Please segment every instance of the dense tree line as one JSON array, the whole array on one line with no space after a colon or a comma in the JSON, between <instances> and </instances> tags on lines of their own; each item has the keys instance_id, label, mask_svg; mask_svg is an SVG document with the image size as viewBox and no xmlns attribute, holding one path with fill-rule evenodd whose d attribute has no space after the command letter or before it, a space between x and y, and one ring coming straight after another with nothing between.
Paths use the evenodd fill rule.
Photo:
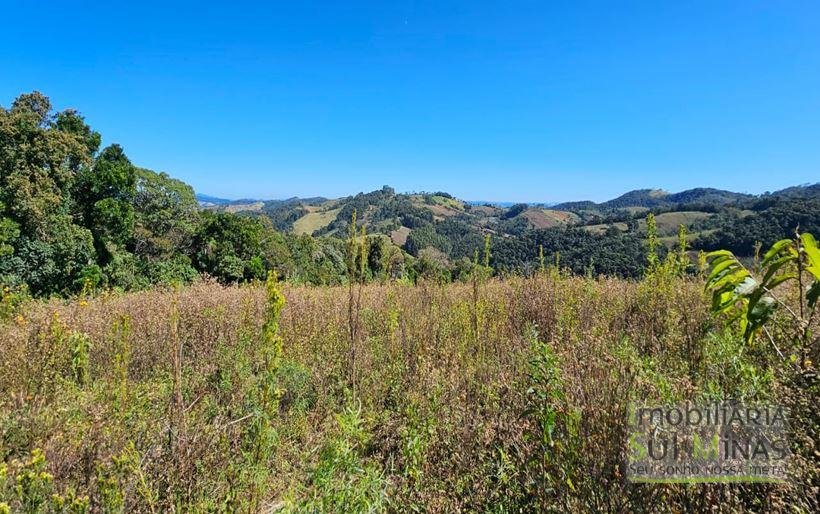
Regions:
<instances>
[{"instance_id":1,"label":"dense tree line","mask_svg":"<svg viewBox=\"0 0 820 514\"><path fill-rule=\"evenodd\" d=\"M297 220L308 212L304 207L302 207L298 200L288 200L280 202L268 202L263 209L264 214L272 221L273 225L277 230L284 231L289 231L293 229L293 225Z\"/></svg>"},{"instance_id":2,"label":"dense tree line","mask_svg":"<svg viewBox=\"0 0 820 514\"><path fill-rule=\"evenodd\" d=\"M12 286L25 286L35 295L66 294L88 287L115 287L133 289L160 283L189 282L204 273L226 282L262 279L269 268L277 268L290 279L314 283L338 283L344 279L343 245L338 241L284 235L275 231L269 219L199 210L192 187L167 175L135 167L118 144L100 149L102 139L75 110L53 113L49 99L37 92L19 96L9 109L0 108L0 283Z\"/></svg>"},{"instance_id":3,"label":"dense tree line","mask_svg":"<svg viewBox=\"0 0 820 514\"><path fill-rule=\"evenodd\" d=\"M764 197L751 206L760 210L751 214L746 214L736 211L726 211L710 220L704 226L712 230L697 238L694 243L695 248L706 250L727 249L740 256L752 256L758 243L767 248L780 239L793 237L796 229L814 234L820 233L820 198L768 198Z\"/></svg>"},{"instance_id":4,"label":"dense tree line","mask_svg":"<svg viewBox=\"0 0 820 514\"><path fill-rule=\"evenodd\" d=\"M608 232L603 234L594 234L579 228L531 229L520 237L494 239L491 263L497 270L507 272L528 273L538 268L541 248L547 263L570 269L574 273L580 274L607 275L636 278L642 275L646 266L646 248L642 236L635 233Z\"/></svg>"}]
</instances>

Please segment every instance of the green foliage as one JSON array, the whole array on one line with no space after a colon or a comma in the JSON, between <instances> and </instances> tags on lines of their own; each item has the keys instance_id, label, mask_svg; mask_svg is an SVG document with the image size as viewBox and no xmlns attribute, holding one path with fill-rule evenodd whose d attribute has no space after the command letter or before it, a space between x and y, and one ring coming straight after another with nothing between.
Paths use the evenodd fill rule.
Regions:
<instances>
[{"instance_id":1,"label":"green foliage","mask_svg":"<svg viewBox=\"0 0 820 514\"><path fill-rule=\"evenodd\" d=\"M36 447L25 461L13 460L10 464L0 463L0 513L20 512L27 514L86 514L91 510L88 496L77 496L73 489L68 489L62 494L56 491L53 475L46 470L47 463L43 451Z\"/></svg>"},{"instance_id":2,"label":"green foliage","mask_svg":"<svg viewBox=\"0 0 820 514\"><path fill-rule=\"evenodd\" d=\"M250 490L247 508L258 512L260 503L265 492L265 485L270 472L270 460L273 455L278 437L275 425L278 416L282 392L278 386L279 370L282 358L283 342L279 328L281 313L285 303L285 299L277 280L276 271L270 271L265 284L266 304L259 351L262 362L256 378L258 393L256 400L256 409L251 418L246 434L245 442L248 465L246 472L249 476Z\"/></svg>"},{"instance_id":3,"label":"green foliage","mask_svg":"<svg viewBox=\"0 0 820 514\"><path fill-rule=\"evenodd\" d=\"M259 260L264 261L265 252L269 236L262 222L256 218L242 217L226 213L216 213L204 212L203 221L195 236L195 246L200 249L196 259L197 268L225 282L259 279L264 278L264 266L259 266Z\"/></svg>"},{"instance_id":4,"label":"green foliage","mask_svg":"<svg viewBox=\"0 0 820 514\"><path fill-rule=\"evenodd\" d=\"M283 360L278 371L279 389L281 393L280 403L282 410L291 415L304 414L316 405L317 399L317 391L310 370L296 362L291 360Z\"/></svg>"},{"instance_id":5,"label":"green foliage","mask_svg":"<svg viewBox=\"0 0 820 514\"><path fill-rule=\"evenodd\" d=\"M700 235L693 243L695 248L708 251L722 249L728 250L741 257L752 257L756 243L768 248L781 239L791 237L798 226L801 231L815 234L820 233L820 202L816 187L811 191L807 191L805 196L797 196L793 198L782 196L765 197L750 204L750 210L741 212L736 209L727 209L712 218L702 227L709 231Z\"/></svg>"},{"instance_id":6,"label":"green foliage","mask_svg":"<svg viewBox=\"0 0 820 514\"><path fill-rule=\"evenodd\" d=\"M524 203L519 203L510 207L503 215L503 219L508 219L513 218L527 209L528 205Z\"/></svg>"},{"instance_id":7,"label":"green foliage","mask_svg":"<svg viewBox=\"0 0 820 514\"><path fill-rule=\"evenodd\" d=\"M583 229L575 228L531 229L517 238L510 237L498 238L494 243L492 262L496 270L505 273L521 272L529 274L537 270L540 264L536 250L541 246L547 260L552 261L556 255L560 253L562 266L575 274L583 274L588 271L591 261L593 265L593 275L599 274L624 277L637 278L644 274L646 266L646 250L643 240L638 233L595 234Z\"/></svg>"},{"instance_id":8,"label":"green foliage","mask_svg":"<svg viewBox=\"0 0 820 514\"><path fill-rule=\"evenodd\" d=\"M71 205L64 199L69 195L72 179L77 172L91 162L91 154L85 141L74 133L61 130L55 126L49 99L37 92L22 95L15 100L10 110L0 109L0 138L3 142L4 151L0 155L0 201L5 207L6 215L20 226L21 235L31 236L49 225L53 216L66 213Z\"/></svg>"},{"instance_id":9,"label":"green foliage","mask_svg":"<svg viewBox=\"0 0 820 514\"><path fill-rule=\"evenodd\" d=\"M452 277L449 263L445 255L434 248L428 247L419 252L419 256L412 264L409 270L410 279L414 281L425 280L437 283L445 283L450 282ZM466 266L460 271L466 271L466 276L472 276L472 272L475 268L475 264L471 261L467 261Z\"/></svg>"},{"instance_id":10,"label":"green foliage","mask_svg":"<svg viewBox=\"0 0 820 514\"><path fill-rule=\"evenodd\" d=\"M95 160L93 166L82 168L76 177L73 187L73 197L77 204L83 224L89 228L94 236L95 246L104 263L108 262L118 252L131 243L134 227L134 213L133 200L136 193L136 169L127 158L119 145L112 145L105 148Z\"/></svg>"},{"instance_id":11,"label":"green foliage","mask_svg":"<svg viewBox=\"0 0 820 514\"><path fill-rule=\"evenodd\" d=\"M660 244L658 240L657 226L655 220L654 214L648 213L646 220L647 258L648 266L648 271L651 273L660 263L658 252L658 248Z\"/></svg>"},{"instance_id":12,"label":"green foliage","mask_svg":"<svg viewBox=\"0 0 820 514\"><path fill-rule=\"evenodd\" d=\"M154 284L190 283L203 272L225 282L263 280L266 269L275 268L292 281L325 284L343 282L345 273L339 240L320 241L275 233L268 219L200 211L191 187L164 174L136 168L119 145L111 145L99 152L100 135L92 130L78 113L70 110L52 114L49 99L39 93L19 96L10 110L0 108L0 138L4 143L0 163L0 284L26 285L34 296L71 295L90 280L96 288L141 289Z\"/></svg>"},{"instance_id":13,"label":"green foliage","mask_svg":"<svg viewBox=\"0 0 820 514\"><path fill-rule=\"evenodd\" d=\"M69 216L54 216L49 226L42 229L37 236L23 235L16 241L14 254L0 261L0 276L11 277L10 283L25 283L34 295L45 295L56 293L64 294L78 290L85 270L96 259L91 231L71 223Z\"/></svg>"},{"instance_id":14,"label":"green foliage","mask_svg":"<svg viewBox=\"0 0 820 514\"><path fill-rule=\"evenodd\" d=\"M740 321L740 331L748 342L765 327L780 306L793 318L795 329L792 336L802 355L801 362L804 366L811 341L810 320L813 316L820 290L820 253L813 235L804 232L791 239L784 239L774 243L764 256L760 264L760 277L756 277L728 250L715 251L707 255L711 269L707 279L706 287L712 294L712 311L716 314L728 314ZM776 291L778 286L787 282L798 282L798 308L792 309L781 299Z\"/></svg>"},{"instance_id":15,"label":"green foliage","mask_svg":"<svg viewBox=\"0 0 820 514\"><path fill-rule=\"evenodd\" d=\"M491 238L489 234L487 234L484 239L484 243L482 263L484 267L488 269L490 268L491 246Z\"/></svg>"},{"instance_id":16,"label":"green foliage","mask_svg":"<svg viewBox=\"0 0 820 514\"><path fill-rule=\"evenodd\" d=\"M311 474L309 486L298 494L297 499L285 506L284 512L302 513L325 512L377 513L387 511L387 483L378 467L366 459L363 452L370 436L366 428L360 406L349 406L336 416L338 431L321 449L318 462Z\"/></svg>"},{"instance_id":17,"label":"green foliage","mask_svg":"<svg viewBox=\"0 0 820 514\"><path fill-rule=\"evenodd\" d=\"M14 248L11 243L13 243L19 236L19 225L11 219L1 216L5 209L2 203L0 203L0 257L4 257L14 253Z\"/></svg>"},{"instance_id":18,"label":"green foliage","mask_svg":"<svg viewBox=\"0 0 820 514\"><path fill-rule=\"evenodd\" d=\"M421 250L430 247L434 248L446 254L450 252L452 248L452 244L450 240L443 235L438 233L432 225L425 225L412 231L408 237L405 248L411 255L418 256Z\"/></svg>"},{"instance_id":19,"label":"green foliage","mask_svg":"<svg viewBox=\"0 0 820 514\"><path fill-rule=\"evenodd\" d=\"M136 169L136 177L134 203L135 216L134 239L134 250L135 254L156 259L163 259L176 254L186 254L190 252L193 238L199 219L198 207L193 190L188 184L170 177L166 174L144 169Z\"/></svg>"},{"instance_id":20,"label":"green foliage","mask_svg":"<svg viewBox=\"0 0 820 514\"><path fill-rule=\"evenodd\" d=\"M770 401L774 379L774 370L759 359L760 349L752 347L742 338L727 330L722 333L712 333L705 339L703 352L704 358L702 376L706 381L702 392L707 401L735 400L749 402Z\"/></svg>"},{"instance_id":21,"label":"green foliage","mask_svg":"<svg viewBox=\"0 0 820 514\"><path fill-rule=\"evenodd\" d=\"M89 367L91 344L90 338L85 334L78 332L73 332L69 338L69 344L71 352L71 366L73 378L76 383L79 387L85 386L89 381Z\"/></svg>"},{"instance_id":22,"label":"green foliage","mask_svg":"<svg viewBox=\"0 0 820 514\"><path fill-rule=\"evenodd\" d=\"M535 326L530 325L527 329L526 337L530 344L531 357L528 370L529 386L527 390L527 407L524 413L535 422L539 452L535 453L538 458L528 464L543 478L545 490L536 492L539 496L543 495L560 504L559 492L566 487L573 488L573 483L576 479L576 454L579 443L579 425L581 420L580 413L570 405L567 399L560 361L549 344L540 341Z\"/></svg>"},{"instance_id":23,"label":"green foliage","mask_svg":"<svg viewBox=\"0 0 820 514\"><path fill-rule=\"evenodd\" d=\"M3 286L0 290L0 321L4 321L10 319L19 313L20 307L30 298L26 286Z\"/></svg>"}]
</instances>

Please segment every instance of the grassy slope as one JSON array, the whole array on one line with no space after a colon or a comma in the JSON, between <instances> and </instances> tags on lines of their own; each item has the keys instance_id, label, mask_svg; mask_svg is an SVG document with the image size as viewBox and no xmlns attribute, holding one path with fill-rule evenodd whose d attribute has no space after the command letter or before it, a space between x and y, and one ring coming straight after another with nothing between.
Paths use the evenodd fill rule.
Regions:
<instances>
[{"instance_id":1,"label":"grassy slope","mask_svg":"<svg viewBox=\"0 0 820 514\"><path fill-rule=\"evenodd\" d=\"M340 210L339 208L333 209L329 209L325 207L309 206L305 206L309 212L294 222L293 227L293 233L298 235L305 234L311 234L315 231L328 225L336 218Z\"/></svg>"},{"instance_id":2,"label":"grassy slope","mask_svg":"<svg viewBox=\"0 0 820 514\"><path fill-rule=\"evenodd\" d=\"M700 211L682 211L678 212L672 212L662 213L655 216L658 232L661 236L670 237L676 234L680 225L689 226L694 223L711 217L714 214ZM624 231L628 228L625 222L618 222L611 224L596 224L583 226L585 229L595 233L604 233L609 226L614 226L620 230ZM641 218L638 222L638 230L644 230L646 226L646 220Z\"/></svg>"},{"instance_id":3,"label":"grassy slope","mask_svg":"<svg viewBox=\"0 0 820 514\"><path fill-rule=\"evenodd\" d=\"M518 215L528 220L530 226L534 228L549 228L569 225L577 222L579 218L576 214L571 212L537 208L530 208Z\"/></svg>"}]
</instances>

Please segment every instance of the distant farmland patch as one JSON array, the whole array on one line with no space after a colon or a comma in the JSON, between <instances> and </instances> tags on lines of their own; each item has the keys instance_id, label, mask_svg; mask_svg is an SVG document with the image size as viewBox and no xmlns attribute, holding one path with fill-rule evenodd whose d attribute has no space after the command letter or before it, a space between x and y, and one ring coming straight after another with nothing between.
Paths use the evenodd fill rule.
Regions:
<instances>
[{"instance_id":1,"label":"distant farmland patch","mask_svg":"<svg viewBox=\"0 0 820 514\"><path fill-rule=\"evenodd\" d=\"M230 204L225 206L224 210L231 213L253 211L261 211L265 203L260 201L259 202L236 204Z\"/></svg>"},{"instance_id":2,"label":"distant farmland patch","mask_svg":"<svg viewBox=\"0 0 820 514\"><path fill-rule=\"evenodd\" d=\"M713 216L712 213L697 211L681 211L679 212L672 212L662 213L655 216L658 233L664 238L668 237L675 241L677 232L680 225L688 227L697 222ZM627 224L624 222L608 223L588 225L582 227L588 231L597 234L604 234L609 227L613 227L623 231L627 231ZM638 220L638 230L645 230L646 226L645 218ZM697 234L690 231L689 237Z\"/></svg>"},{"instance_id":3,"label":"distant farmland patch","mask_svg":"<svg viewBox=\"0 0 820 514\"><path fill-rule=\"evenodd\" d=\"M298 235L305 234L310 234L330 224L337 216L340 210L339 208L327 210L320 210L314 206L305 206L309 212L294 222L293 227L293 232Z\"/></svg>"},{"instance_id":4,"label":"distant farmland patch","mask_svg":"<svg viewBox=\"0 0 820 514\"><path fill-rule=\"evenodd\" d=\"M710 217L714 214L700 211L681 211L679 212L669 212L660 214L655 217L659 234L664 235L671 235L676 234L680 225L687 226ZM640 227L645 229L645 221L641 221Z\"/></svg>"},{"instance_id":5,"label":"distant farmland patch","mask_svg":"<svg viewBox=\"0 0 820 514\"><path fill-rule=\"evenodd\" d=\"M411 230L409 227L402 226L397 229L391 232L390 237L393 243L398 246L403 246L406 242Z\"/></svg>"},{"instance_id":6,"label":"distant farmland patch","mask_svg":"<svg viewBox=\"0 0 820 514\"><path fill-rule=\"evenodd\" d=\"M549 228L568 225L576 222L580 219L576 214L571 212L537 208L533 208L525 210L520 216L526 219L531 226L535 228Z\"/></svg>"}]
</instances>

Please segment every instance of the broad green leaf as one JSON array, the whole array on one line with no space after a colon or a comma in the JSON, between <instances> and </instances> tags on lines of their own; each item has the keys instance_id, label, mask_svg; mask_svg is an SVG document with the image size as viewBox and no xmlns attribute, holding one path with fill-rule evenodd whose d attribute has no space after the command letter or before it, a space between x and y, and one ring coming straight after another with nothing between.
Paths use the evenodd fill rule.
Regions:
<instances>
[{"instance_id":1,"label":"broad green leaf","mask_svg":"<svg viewBox=\"0 0 820 514\"><path fill-rule=\"evenodd\" d=\"M768 262L778 255L782 249L793 243L793 240L789 239L783 239L776 242L771 247L766 253L761 263L762 266L767 266Z\"/></svg>"},{"instance_id":2,"label":"broad green leaf","mask_svg":"<svg viewBox=\"0 0 820 514\"><path fill-rule=\"evenodd\" d=\"M793 273L788 274L780 275L776 277L767 284L767 287L770 291L779 285L784 282L791 279L796 279L797 275Z\"/></svg>"},{"instance_id":3,"label":"broad green leaf","mask_svg":"<svg viewBox=\"0 0 820 514\"><path fill-rule=\"evenodd\" d=\"M766 271L762 281L762 284L766 287L771 287L767 284L773 275L787 263L791 262L796 260L796 257L791 255L787 255L771 262L766 269Z\"/></svg>"},{"instance_id":4,"label":"broad green leaf","mask_svg":"<svg viewBox=\"0 0 820 514\"><path fill-rule=\"evenodd\" d=\"M721 255L708 260L710 266L714 267L718 265L720 263L728 260L730 261L734 261L736 260L733 255Z\"/></svg>"},{"instance_id":5,"label":"broad green leaf","mask_svg":"<svg viewBox=\"0 0 820 514\"><path fill-rule=\"evenodd\" d=\"M744 279L750 275L746 269L741 267L740 269L733 270L725 275L712 285L713 288L718 289L722 288L724 285L728 285L730 284L734 287L741 283Z\"/></svg>"},{"instance_id":6,"label":"broad green leaf","mask_svg":"<svg viewBox=\"0 0 820 514\"><path fill-rule=\"evenodd\" d=\"M737 285L734 291L736 295L743 296L748 296L754 291L758 284L751 276L746 276L741 283Z\"/></svg>"},{"instance_id":7,"label":"broad green leaf","mask_svg":"<svg viewBox=\"0 0 820 514\"><path fill-rule=\"evenodd\" d=\"M747 317L749 318L750 322L759 323L766 322L774 310L776 303L774 299L768 296L763 296L757 303L754 308L750 309Z\"/></svg>"},{"instance_id":8,"label":"broad green leaf","mask_svg":"<svg viewBox=\"0 0 820 514\"><path fill-rule=\"evenodd\" d=\"M754 335L769 319L776 305L775 301L772 297L765 296L757 303L753 309L749 309L747 314L748 324L745 333L747 341L750 341Z\"/></svg>"},{"instance_id":9,"label":"broad green leaf","mask_svg":"<svg viewBox=\"0 0 820 514\"><path fill-rule=\"evenodd\" d=\"M808 266L805 268L813 275L816 280L820 280L820 251L817 246L815 239L811 233L802 233L800 236L803 244L803 248L808 260Z\"/></svg>"},{"instance_id":10,"label":"broad green leaf","mask_svg":"<svg viewBox=\"0 0 820 514\"><path fill-rule=\"evenodd\" d=\"M732 259L725 259L714 266L709 276L710 278L715 277L721 273L724 270L734 265L739 265L736 261Z\"/></svg>"},{"instance_id":11,"label":"broad green leaf","mask_svg":"<svg viewBox=\"0 0 820 514\"><path fill-rule=\"evenodd\" d=\"M733 306L736 301L736 297L733 293L729 292L716 292L713 296L712 311L716 313L721 313L725 312L729 308Z\"/></svg>"},{"instance_id":12,"label":"broad green leaf","mask_svg":"<svg viewBox=\"0 0 820 514\"><path fill-rule=\"evenodd\" d=\"M730 251L726 250L717 250L707 253L706 256L707 260L711 261L713 259L717 257L725 256L734 258L734 254Z\"/></svg>"}]
</instances>

